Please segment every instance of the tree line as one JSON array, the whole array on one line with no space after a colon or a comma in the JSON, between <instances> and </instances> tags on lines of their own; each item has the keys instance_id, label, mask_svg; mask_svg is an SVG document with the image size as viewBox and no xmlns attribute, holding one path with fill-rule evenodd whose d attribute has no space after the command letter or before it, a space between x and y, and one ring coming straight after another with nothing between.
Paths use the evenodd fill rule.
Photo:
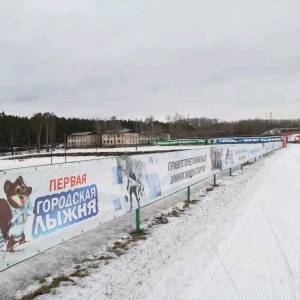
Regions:
<instances>
[{"instance_id":1,"label":"tree line","mask_svg":"<svg viewBox=\"0 0 300 300\"><path fill-rule=\"evenodd\" d=\"M150 116L144 119L129 120L118 119L115 115L108 119L87 119L58 117L54 114L49 112L41 113L35 113L31 118L7 115L3 111L0 115L0 148L2 152L13 151L17 147L31 149L35 148L38 152L43 148L49 149L51 147L65 142L68 135L77 132L88 132L92 131L101 134L107 131L116 131L122 129L130 129L136 132L141 132L146 131L153 135L160 132L169 132L172 139L185 138L205 138L222 137L245 136L260 136L265 132L274 128L283 128L287 131L293 128L299 128L300 123L300 119L251 119L235 121L224 121L214 118L198 117L200 118L192 118L186 117L177 113L166 116L166 122L161 122Z\"/></svg>"}]
</instances>

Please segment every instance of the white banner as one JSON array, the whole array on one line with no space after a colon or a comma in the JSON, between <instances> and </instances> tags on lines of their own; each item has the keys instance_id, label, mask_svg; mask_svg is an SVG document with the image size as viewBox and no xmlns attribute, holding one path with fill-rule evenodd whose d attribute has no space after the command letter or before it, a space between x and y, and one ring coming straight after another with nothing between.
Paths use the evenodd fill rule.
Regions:
<instances>
[{"instance_id":1,"label":"white banner","mask_svg":"<svg viewBox=\"0 0 300 300\"><path fill-rule=\"evenodd\" d=\"M139 207L142 207L196 183L223 170L236 166L274 150L282 147L281 141L272 143L243 145L228 145L205 147L198 149L155 154L125 156L72 163L31 167L1 171L0 176L0 247L2 255L0 266L1 270L37 254Z\"/></svg>"},{"instance_id":2,"label":"white banner","mask_svg":"<svg viewBox=\"0 0 300 300\"><path fill-rule=\"evenodd\" d=\"M293 134L289 136L288 137L288 141L291 142L298 142L296 143L300 142L300 133L296 133L298 134Z\"/></svg>"}]
</instances>

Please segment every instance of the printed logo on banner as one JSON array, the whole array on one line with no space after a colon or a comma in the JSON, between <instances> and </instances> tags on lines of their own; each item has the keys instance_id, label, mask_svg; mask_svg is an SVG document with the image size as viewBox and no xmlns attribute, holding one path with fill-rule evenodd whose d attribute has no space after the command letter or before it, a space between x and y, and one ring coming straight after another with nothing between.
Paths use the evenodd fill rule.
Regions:
<instances>
[{"instance_id":1,"label":"printed logo on banner","mask_svg":"<svg viewBox=\"0 0 300 300\"><path fill-rule=\"evenodd\" d=\"M296 142L299 142L300 140L300 135L296 135L294 138L295 143Z\"/></svg>"},{"instance_id":2,"label":"printed logo on banner","mask_svg":"<svg viewBox=\"0 0 300 300\"><path fill-rule=\"evenodd\" d=\"M231 144L238 143L239 141L235 139L231 138L224 138L220 139L216 139L216 143L218 144L227 143Z\"/></svg>"},{"instance_id":3,"label":"printed logo on banner","mask_svg":"<svg viewBox=\"0 0 300 300\"><path fill-rule=\"evenodd\" d=\"M250 155L255 155L261 152L262 148L261 150L261 147L257 147L259 148L250 149L249 152Z\"/></svg>"},{"instance_id":4,"label":"printed logo on banner","mask_svg":"<svg viewBox=\"0 0 300 300\"><path fill-rule=\"evenodd\" d=\"M272 143L268 143L270 144L263 144L264 152L267 153L273 150L274 146Z\"/></svg>"},{"instance_id":5,"label":"printed logo on banner","mask_svg":"<svg viewBox=\"0 0 300 300\"><path fill-rule=\"evenodd\" d=\"M202 155L186 158L168 162L168 171L171 172L170 185L176 184L180 182L185 180L192 179L193 177L205 172L206 168L207 154L203 154L205 155ZM175 170L177 173L173 174Z\"/></svg>"},{"instance_id":6,"label":"printed logo on banner","mask_svg":"<svg viewBox=\"0 0 300 300\"><path fill-rule=\"evenodd\" d=\"M148 186L150 193L150 199L156 198L157 197L161 195L160 181L157 173L152 173L154 174L147 174L147 180Z\"/></svg>"},{"instance_id":7,"label":"printed logo on banner","mask_svg":"<svg viewBox=\"0 0 300 300\"><path fill-rule=\"evenodd\" d=\"M33 212L33 207L30 198L32 191L32 187L27 187L21 175L13 182L6 180L4 184L4 190L7 199L0 199L0 227L1 231L0 240L0 247L3 247L6 242L6 251L10 252L14 252L19 251L14 248L26 242L26 238L24 232L26 222L28 218Z\"/></svg>"},{"instance_id":8,"label":"printed logo on banner","mask_svg":"<svg viewBox=\"0 0 300 300\"><path fill-rule=\"evenodd\" d=\"M115 212L116 211L118 211L122 209L122 203L123 203L127 204L128 202L128 197L126 194L126 196L119 198L113 200L113 204Z\"/></svg>"},{"instance_id":9,"label":"printed logo on banner","mask_svg":"<svg viewBox=\"0 0 300 300\"><path fill-rule=\"evenodd\" d=\"M211 150L210 154L211 164L211 170L215 170L217 169L222 170L222 162L223 152L223 148L216 147L212 147Z\"/></svg>"},{"instance_id":10,"label":"printed logo on banner","mask_svg":"<svg viewBox=\"0 0 300 300\"><path fill-rule=\"evenodd\" d=\"M158 160L154 157L151 156L148 158L149 164L158 164Z\"/></svg>"},{"instance_id":11,"label":"printed logo on banner","mask_svg":"<svg viewBox=\"0 0 300 300\"><path fill-rule=\"evenodd\" d=\"M227 148L225 156L225 164L227 165L234 164L233 155L233 150L228 148Z\"/></svg>"},{"instance_id":12,"label":"printed logo on banner","mask_svg":"<svg viewBox=\"0 0 300 300\"><path fill-rule=\"evenodd\" d=\"M35 215L32 230L32 236L35 238L43 235L47 235L58 230L92 217L98 214L98 201L97 188L95 184L82 187L76 189L37 198L35 202Z\"/></svg>"},{"instance_id":13,"label":"printed logo on banner","mask_svg":"<svg viewBox=\"0 0 300 300\"><path fill-rule=\"evenodd\" d=\"M216 139L216 143L219 144L234 144L239 143L237 144L244 143L260 143L271 142L280 141L283 139L280 137L262 137L258 138L222 138Z\"/></svg>"},{"instance_id":14,"label":"printed logo on banner","mask_svg":"<svg viewBox=\"0 0 300 300\"><path fill-rule=\"evenodd\" d=\"M113 175L112 181L113 185L123 184L122 183L122 170L121 166L117 166L119 167L113 167L112 170L112 177Z\"/></svg>"},{"instance_id":15,"label":"printed logo on banner","mask_svg":"<svg viewBox=\"0 0 300 300\"><path fill-rule=\"evenodd\" d=\"M239 150L235 150L235 157L240 161L246 160L248 156L248 149L237 149Z\"/></svg>"},{"instance_id":16,"label":"printed logo on banner","mask_svg":"<svg viewBox=\"0 0 300 300\"><path fill-rule=\"evenodd\" d=\"M122 209L120 199L118 198L116 199L114 199L113 202L114 207L115 211L121 210Z\"/></svg>"}]
</instances>

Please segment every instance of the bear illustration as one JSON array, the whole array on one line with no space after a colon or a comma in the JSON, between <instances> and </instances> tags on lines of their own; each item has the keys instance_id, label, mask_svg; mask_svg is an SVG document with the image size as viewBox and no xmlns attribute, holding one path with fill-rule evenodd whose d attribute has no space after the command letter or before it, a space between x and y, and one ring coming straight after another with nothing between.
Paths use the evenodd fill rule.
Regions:
<instances>
[{"instance_id":1,"label":"bear illustration","mask_svg":"<svg viewBox=\"0 0 300 300\"><path fill-rule=\"evenodd\" d=\"M5 181L4 186L4 191L7 197L7 200L2 198L0 200L0 229L2 233L4 240L7 241L7 252L15 252L14 247L16 243L22 244L26 242L25 238L24 229L27 219L27 217L33 213L33 207L29 197L32 192L32 188L26 186L23 180L22 176L19 176L14 183L8 180Z\"/></svg>"}]
</instances>

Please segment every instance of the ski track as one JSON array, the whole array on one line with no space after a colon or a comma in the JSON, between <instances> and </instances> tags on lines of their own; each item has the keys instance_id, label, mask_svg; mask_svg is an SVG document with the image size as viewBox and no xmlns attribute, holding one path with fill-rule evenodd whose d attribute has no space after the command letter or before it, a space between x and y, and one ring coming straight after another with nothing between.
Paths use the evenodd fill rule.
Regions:
<instances>
[{"instance_id":1,"label":"ski track","mask_svg":"<svg viewBox=\"0 0 300 300\"><path fill-rule=\"evenodd\" d=\"M300 231L299 214L300 210L299 191L299 182L295 179L299 177L299 147L293 147L278 151L262 160L245 167L243 171L237 170L233 177L226 177L218 181L219 186L202 198L200 190L194 198L202 200L191 206L179 217L170 217L168 224L155 226L150 230L146 240L137 242L124 254L97 269L90 270L92 276L77 280L77 285L65 284L56 289L54 294L39 296L38 300L57 299L99 299L103 300L124 299L175 299L179 300L192 299L300 299L300 242ZM293 164L289 156L293 156ZM191 193L195 194L194 186Z\"/></svg>"}]
</instances>

